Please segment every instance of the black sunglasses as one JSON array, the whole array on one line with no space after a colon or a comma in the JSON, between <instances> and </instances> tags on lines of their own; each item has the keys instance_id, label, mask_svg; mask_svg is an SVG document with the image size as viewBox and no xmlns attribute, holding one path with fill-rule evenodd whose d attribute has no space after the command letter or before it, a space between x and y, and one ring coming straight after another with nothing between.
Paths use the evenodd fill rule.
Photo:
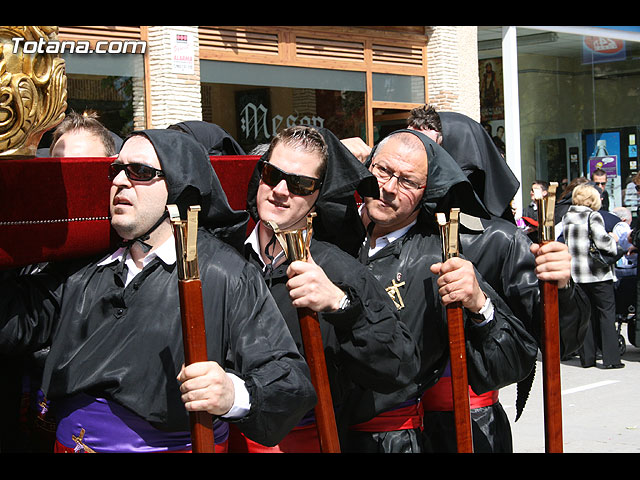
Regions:
<instances>
[{"instance_id":1,"label":"black sunglasses","mask_svg":"<svg viewBox=\"0 0 640 480\"><path fill-rule=\"evenodd\" d=\"M319 179L302 175L298 175L285 172L267 161L260 160L261 177L263 182L272 187L277 186L282 180L286 181L287 187L290 193L301 196L307 196L312 194L322 186L322 181Z\"/></svg>"},{"instance_id":2,"label":"black sunglasses","mask_svg":"<svg viewBox=\"0 0 640 480\"><path fill-rule=\"evenodd\" d=\"M112 182L120 172L124 170L126 175L130 180L139 181L149 181L156 177L163 177L165 176L163 171L147 165L138 163L122 164L124 163L111 163L109 169L109 178Z\"/></svg>"}]
</instances>

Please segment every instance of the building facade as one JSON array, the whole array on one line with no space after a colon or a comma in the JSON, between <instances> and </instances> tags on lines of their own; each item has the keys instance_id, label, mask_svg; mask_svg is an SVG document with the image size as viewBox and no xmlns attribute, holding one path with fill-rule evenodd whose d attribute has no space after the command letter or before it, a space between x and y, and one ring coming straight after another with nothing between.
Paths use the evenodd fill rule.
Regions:
<instances>
[{"instance_id":1,"label":"building facade","mask_svg":"<svg viewBox=\"0 0 640 480\"><path fill-rule=\"evenodd\" d=\"M163 128L183 120L203 120L220 125L237 139L247 152L268 141L277 131L295 123L328 127L341 137L359 136L371 146L395 128L402 127L410 109L430 102L440 110L458 111L482 122L504 152L506 160L523 185L513 204L519 209L529 201L529 186L537 179L562 183L578 176L589 176L596 166L604 166L609 178L608 187L613 206L626 205L635 210L635 188L626 188L638 171L636 145L640 95L637 54L640 38L636 27L321 26L59 26L61 40L117 43L125 40L143 42L144 50L105 54L63 54L67 65L69 110L96 109L110 129L123 136L135 128ZM606 142L606 154L595 151Z\"/></svg>"}]
</instances>

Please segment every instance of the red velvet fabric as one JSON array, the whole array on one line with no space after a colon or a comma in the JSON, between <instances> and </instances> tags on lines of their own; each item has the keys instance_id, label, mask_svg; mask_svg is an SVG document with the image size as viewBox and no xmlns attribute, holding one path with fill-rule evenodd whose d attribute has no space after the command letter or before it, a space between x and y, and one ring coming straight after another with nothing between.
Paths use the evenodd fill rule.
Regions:
<instances>
[{"instance_id":1,"label":"red velvet fabric","mask_svg":"<svg viewBox=\"0 0 640 480\"><path fill-rule=\"evenodd\" d=\"M115 245L118 240L107 219L109 212L109 190L108 167L113 158L33 158L0 160L0 269L14 268L34 263L76 258L106 252ZM212 156L211 161L233 209L245 209L248 183L259 156Z\"/></svg>"}]
</instances>

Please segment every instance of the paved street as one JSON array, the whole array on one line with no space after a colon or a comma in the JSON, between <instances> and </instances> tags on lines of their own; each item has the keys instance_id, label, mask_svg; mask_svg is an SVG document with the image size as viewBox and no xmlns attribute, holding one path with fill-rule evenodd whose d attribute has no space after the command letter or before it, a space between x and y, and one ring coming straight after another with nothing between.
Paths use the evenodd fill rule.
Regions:
<instances>
[{"instance_id":1,"label":"paved street","mask_svg":"<svg viewBox=\"0 0 640 480\"><path fill-rule=\"evenodd\" d=\"M627 349L621 360L627 365L622 369L607 370L600 368L600 359L594 368L581 368L578 357L562 362L561 367L564 453L640 453L640 349L629 344L625 323L621 332L627 342ZM515 413L515 386L511 386L500 391L500 399L511 422L515 453L545 453L542 375L542 365L539 360L536 367L536 378L524 412L519 420L514 423Z\"/></svg>"}]
</instances>

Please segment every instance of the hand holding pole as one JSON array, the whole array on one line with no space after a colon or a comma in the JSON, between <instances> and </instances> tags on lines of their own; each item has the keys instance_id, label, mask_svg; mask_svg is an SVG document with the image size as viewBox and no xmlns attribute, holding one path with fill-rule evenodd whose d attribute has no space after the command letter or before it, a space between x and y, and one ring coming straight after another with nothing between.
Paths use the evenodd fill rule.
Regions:
<instances>
[{"instance_id":1,"label":"hand holding pole","mask_svg":"<svg viewBox=\"0 0 640 480\"><path fill-rule=\"evenodd\" d=\"M176 243L179 293L185 361L185 365L208 361L206 342L205 322L202 298L202 287L199 275L197 251L197 230L198 226L197 217L200 207L196 206L189 207L186 222L181 220L179 211L176 205L167 205ZM190 412L192 449L193 453L213 453L215 448L212 415L205 411Z\"/></svg>"},{"instance_id":2,"label":"hand holding pole","mask_svg":"<svg viewBox=\"0 0 640 480\"><path fill-rule=\"evenodd\" d=\"M470 411L469 388L467 370L465 338L463 312L461 304L458 302L447 305L446 310L449 338L449 344L453 401L457 445L458 453L473 453L473 448ZM443 262L459 254L458 240L459 208L453 208L450 212L450 218L448 223L444 213L437 213L436 218L440 227L443 257Z\"/></svg>"},{"instance_id":3,"label":"hand holding pole","mask_svg":"<svg viewBox=\"0 0 640 480\"><path fill-rule=\"evenodd\" d=\"M315 408L316 422L322 453L340 453L340 446L338 437L333 404L330 388L320 327L317 313L309 308L297 308L306 361L310 369L312 383L316 391L318 400ZM302 229L283 231L273 222L268 222L289 260L307 261L312 232L312 219L315 213L307 215L307 227Z\"/></svg>"},{"instance_id":4,"label":"hand holding pole","mask_svg":"<svg viewBox=\"0 0 640 480\"><path fill-rule=\"evenodd\" d=\"M541 293L542 315L542 328L543 382L545 433L545 448L547 453L563 453L562 418L560 356L559 328L558 289L557 282L539 280ZM538 214L539 244L543 244L555 240L554 223L555 192L558 183L552 182L549 187L546 199L539 188L534 187L534 199L537 204Z\"/></svg>"}]
</instances>

